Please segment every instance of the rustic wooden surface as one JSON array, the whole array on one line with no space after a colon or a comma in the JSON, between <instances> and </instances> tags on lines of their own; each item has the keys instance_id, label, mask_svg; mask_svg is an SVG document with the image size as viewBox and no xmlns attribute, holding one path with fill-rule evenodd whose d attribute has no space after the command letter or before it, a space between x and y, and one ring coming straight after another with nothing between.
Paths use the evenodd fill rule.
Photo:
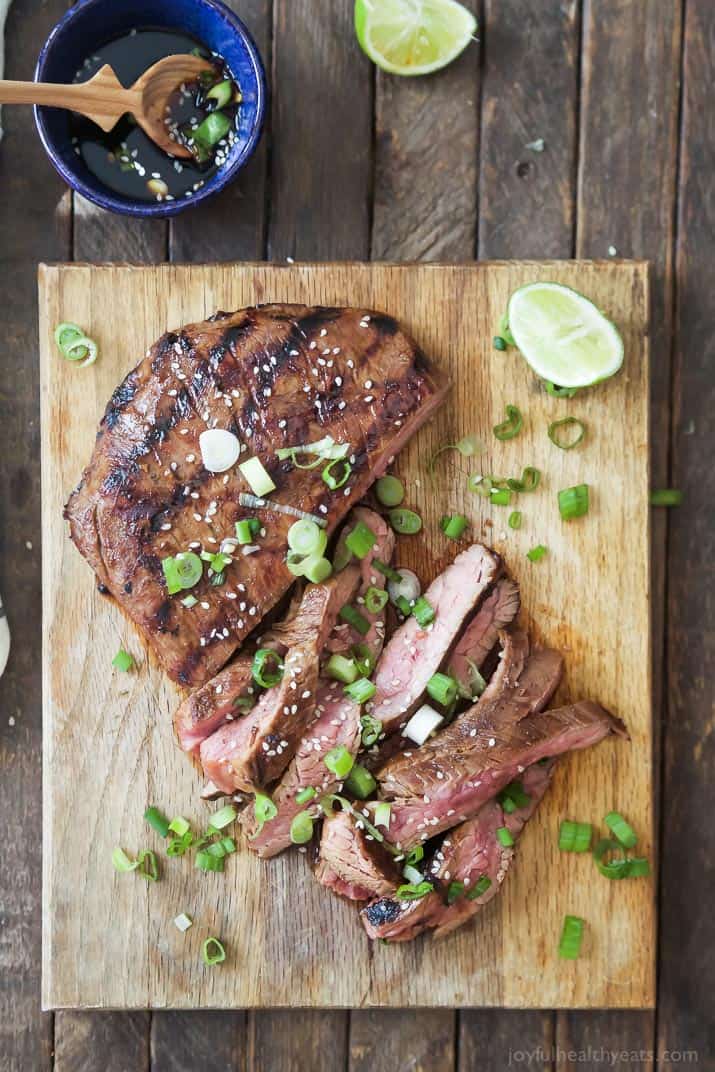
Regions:
<instances>
[{"instance_id":1,"label":"rustic wooden surface","mask_svg":"<svg viewBox=\"0 0 715 1072\"><path fill-rule=\"evenodd\" d=\"M651 883L595 883L554 845L559 815L572 814L596 823L614 804L636 819L644 852L651 852L651 725L648 628L647 266L637 262L508 262L480 265L238 265L130 267L52 266L39 270L43 480L44 866L43 1002L47 1007L155 1007L465 1005L649 1006L654 1001L654 905ZM520 583L525 617L539 640L565 651L568 674L561 698L596 697L628 723L631 745L614 740L564 764L521 847L519 863L494 908L447 941L369 947L352 907L325 896L297 852L265 864L244 849L231 864L230 878L198 875L182 861L163 861L163 881L152 887L117 875L97 853L117 841L134 853L148 841L142 810L130 801L150 801L204 826L208 809L198 800L202 779L176 747L170 715L181 699L114 607L97 591L95 579L66 537L61 508L91 452L98 420L113 389L163 330L258 301L287 301L384 309L399 319L454 382L449 402L400 455L394 467L408 489L407 502L425 519L422 537L398 540L397 559L427 579L443 569L455 553L439 530L439 518L454 509L471 517L474 533L494 545ZM570 405L548 397L521 358L494 350L491 336L512 290L533 278L558 279L587 293L620 325L628 355L623 373ZM526 458L544 472L540 491L518 500L525 519L519 533L507 529L505 508L494 507L466 489L469 471L519 474ZM76 366L58 361L51 332L63 318L82 323L96 337L104 358L83 373L79 396ZM567 971L552 953L566 911L594 920L588 959ZM444 458L439 481L428 479L425 462L439 446L471 433L483 437L484 453L471 464ZM589 523L560 524L555 491L585 480L593 488ZM580 450L561 452L546 437L547 424L568 410L585 420L588 439ZM222 936L236 953L231 969L206 973L196 958L207 929ZM500 444L490 431L503 417L507 398L525 414L525 428L516 440ZM119 645L136 654L137 674L107 673L108 663ZM170 921L188 903L197 924L185 937L176 935ZM548 562L535 568L524 557L531 546L544 542L549 546ZM617 573L602 550L611 539L620 547ZM618 603L623 642L613 644L613 601ZM65 866L71 853L82 881ZM491 952L477 968L480 948ZM74 761L78 777L65 777Z\"/></svg>"},{"instance_id":2,"label":"rustic wooden surface","mask_svg":"<svg viewBox=\"0 0 715 1072\"><path fill-rule=\"evenodd\" d=\"M488 1011L438 1014L440 1026L420 1012L352 1013L350 1030L369 1016L374 1072L423 1068L432 1038L439 1036L461 1072L514 1067L520 1050L538 1069L608 1067L604 1051L625 1051L618 1067L713 1067L714 928L708 898L715 848L707 839L713 756L712 710L703 662L712 621L712 532L705 527L713 496L710 440L713 295L712 290L712 88L715 65L715 10L710 0L469 1L481 18L480 42L451 69L422 83L393 79L357 65L339 86L331 74L353 42L335 36L310 47L315 22L336 6L348 23L349 0L316 0L299 36L300 60L289 83L279 67L281 94L288 93L296 129L310 132L293 164L313 185L320 208L302 228L295 256L338 256L331 237L337 222L348 221L350 242L343 256L430 257L607 255L608 249L653 260L651 459L654 487L681 482L690 495L681 510L652 512L654 686L663 746L661 806L664 852L660 915L658 1012L562 1013ZM39 259L256 259L293 255L291 219L277 225L270 201L291 191L270 186L270 158L285 143L274 124L248 172L215 202L166 226L109 217L71 199L43 156L29 109L6 110L0 156L0 263L3 268L5 337L0 415L2 542L0 586L13 623L13 651L0 698L0 802L10 846L21 846L40 823L39 534L39 398L36 366L35 271ZM336 1069L348 1068L348 1013L319 1012L321 1051L312 1047L316 1021L302 1013L39 1014L40 922L39 854L0 857L0 1068L49 1070L54 1059L63 1071L125 1070ZM332 80L328 106L374 95L375 134L361 132L368 170L360 203L315 183L316 161L336 156L335 144L310 111L300 89ZM30 78L38 50L68 0L15 0L8 20L7 77ZM268 63L296 48L284 20L295 0L230 0L253 28ZM500 97L503 123L523 123L523 144L492 168L500 131L485 139L488 103ZM575 85L563 91L564 48L543 48L568 30L577 44ZM281 1067L265 1041L281 1033L293 1046ZM450 123L430 104L450 82ZM479 205L497 205L507 187L501 218L487 220ZM544 136L546 149L538 156L523 146ZM557 134L561 154L556 166L548 153ZM565 154L562 143L564 122L574 124ZM671 326L677 290L677 350Z\"/></svg>"}]
</instances>

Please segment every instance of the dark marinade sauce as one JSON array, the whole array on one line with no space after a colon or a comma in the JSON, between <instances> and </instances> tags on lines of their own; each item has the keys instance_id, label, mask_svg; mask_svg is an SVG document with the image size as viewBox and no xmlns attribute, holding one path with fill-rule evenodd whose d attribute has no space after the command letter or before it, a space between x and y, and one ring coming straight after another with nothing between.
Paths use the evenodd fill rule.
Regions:
<instances>
[{"instance_id":1,"label":"dark marinade sauce","mask_svg":"<svg viewBox=\"0 0 715 1072\"><path fill-rule=\"evenodd\" d=\"M75 153L82 158L88 169L108 188L130 199L150 202L191 198L226 161L236 136L236 121L240 103L240 91L222 58L182 31L139 29L109 42L87 58L75 76L74 82L88 81L104 64L110 64L124 86L129 87L153 64L168 55L194 53L207 57L213 70L211 75L181 87L171 100L171 112L167 119L177 138L191 148L195 158L174 159L158 147L137 125L131 115L124 116L110 133L105 133L87 118L71 112L71 135ZM216 114L209 129L209 142L193 136L210 114Z\"/></svg>"}]
</instances>

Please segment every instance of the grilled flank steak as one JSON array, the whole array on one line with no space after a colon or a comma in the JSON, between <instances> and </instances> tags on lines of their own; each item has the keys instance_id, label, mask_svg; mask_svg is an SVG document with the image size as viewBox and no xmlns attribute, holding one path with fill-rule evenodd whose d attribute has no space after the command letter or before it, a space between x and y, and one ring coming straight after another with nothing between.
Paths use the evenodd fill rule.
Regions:
<instances>
[{"instance_id":1,"label":"grilled flank steak","mask_svg":"<svg viewBox=\"0 0 715 1072\"><path fill-rule=\"evenodd\" d=\"M73 540L105 588L142 631L167 674L180 684L197 686L212 678L294 581L285 564L287 531L296 518L268 511L262 517L266 534L256 539L257 551L244 555L239 547L221 585L211 586L207 572L191 591L198 601L189 609L167 591L161 560L187 550L217 552L223 539L234 536L235 522L256 513L239 505L239 494L252 491L236 464L226 473L212 474L203 467L199 434L212 427L232 431L242 445L241 462L256 455L277 485L270 501L324 517L330 532L440 403L449 385L392 317L358 310L269 304L224 315L164 335L116 389L101 420L93 455L65 510ZM277 449L316 441L328 435L350 446L351 475L346 485L330 490L320 469L301 469L275 455Z\"/></svg>"}]
</instances>

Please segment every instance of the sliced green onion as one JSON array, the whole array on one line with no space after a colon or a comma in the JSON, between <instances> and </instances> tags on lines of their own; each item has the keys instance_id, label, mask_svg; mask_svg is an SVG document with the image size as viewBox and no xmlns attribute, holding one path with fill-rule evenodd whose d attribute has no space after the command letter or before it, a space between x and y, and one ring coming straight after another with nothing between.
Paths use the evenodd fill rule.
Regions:
<instances>
[{"instance_id":1,"label":"sliced green onion","mask_svg":"<svg viewBox=\"0 0 715 1072\"><path fill-rule=\"evenodd\" d=\"M532 562L539 562L547 553L547 548L543 545L538 545L526 552L526 557Z\"/></svg>"},{"instance_id":2,"label":"sliced green onion","mask_svg":"<svg viewBox=\"0 0 715 1072\"><path fill-rule=\"evenodd\" d=\"M652 491L650 495L650 504L653 506L659 506L663 507L677 506L682 503L683 495L681 491L676 489L661 489Z\"/></svg>"},{"instance_id":3,"label":"sliced green onion","mask_svg":"<svg viewBox=\"0 0 715 1072\"><path fill-rule=\"evenodd\" d=\"M80 362L79 367L86 367L92 364L96 361L98 354L98 347L96 342L83 334L69 343L62 351L63 356L68 360L74 362Z\"/></svg>"},{"instance_id":4,"label":"sliced green onion","mask_svg":"<svg viewBox=\"0 0 715 1072\"><path fill-rule=\"evenodd\" d=\"M132 655L121 648L119 650L112 660L112 665L119 670L123 672L127 672L134 667L134 660Z\"/></svg>"},{"instance_id":5,"label":"sliced green onion","mask_svg":"<svg viewBox=\"0 0 715 1072\"><path fill-rule=\"evenodd\" d=\"M370 747L374 745L379 738L383 728L380 721L369 714L363 714L360 720L362 731L361 738L362 744L366 747Z\"/></svg>"},{"instance_id":6,"label":"sliced green onion","mask_svg":"<svg viewBox=\"0 0 715 1072\"><path fill-rule=\"evenodd\" d=\"M503 337L498 335L493 337L493 342L494 348L500 351L506 351L507 347L507 344Z\"/></svg>"},{"instance_id":7,"label":"sliced green onion","mask_svg":"<svg viewBox=\"0 0 715 1072\"><path fill-rule=\"evenodd\" d=\"M376 687L368 678L362 677L352 683L345 686L344 691L347 695L357 703L361 704L372 698L376 692Z\"/></svg>"},{"instance_id":8,"label":"sliced green onion","mask_svg":"<svg viewBox=\"0 0 715 1072\"><path fill-rule=\"evenodd\" d=\"M523 469L521 479L513 478L507 479L506 484L509 489L519 493L535 491L539 487L541 476L541 471L534 467L528 466Z\"/></svg>"},{"instance_id":9,"label":"sliced green onion","mask_svg":"<svg viewBox=\"0 0 715 1072\"><path fill-rule=\"evenodd\" d=\"M351 647L350 652L361 676L368 677L372 674L376 664L376 658L374 653L366 644L358 643Z\"/></svg>"},{"instance_id":10,"label":"sliced green onion","mask_svg":"<svg viewBox=\"0 0 715 1072\"><path fill-rule=\"evenodd\" d=\"M628 861L629 867L628 878L642 877L646 877L650 875L650 865L647 858L637 857L631 857Z\"/></svg>"},{"instance_id":11,"label":"sliced green onion","mask_svg":"<svg viewBox=\"0 0 715 1072\"><path fill-rule=\"evenodd\" d=\"M559 850L565 852L584 853L590 849L592 837L592 825L588 823L583 823L564 820L560 823L558 846Z\"/></svg>"},{"instance_id":12,"label":"sliced green onion","mask_svg":"<svg viewBox=\"0 0 715 1072\"><path fill-rule=\"evenodd\" d=\"M469 491L477 494L483 497L487 497L491 494L492 485L491 478L478 474L474 474L469 476L467 483L467 487Z\"/></svg>"},{"instance_id":13,"label":"sliced green onion","mask_svg":"<svg viewBox=\"0 0 715 1072\"><path fill-rule=\"evenodd\" d=\"M65 355L68 348L79 339L84 336L84 331L77 325L71 322L64 322L57 325L54 334L55 341L61 352Z\"/></svg>"},{"instance_id":14,"label":"sliced green onion","mask_svg":"<svg viewBox=\"0 0 715 1072\"><path fill-rule=\"evenodd\" d=\"M210 579L209 584L214 587L219 587L225 583L226 576L224 571L213 574Z\"/></svg>"},{"instance_id":15,"label":"sliced green onion","mask_svg":"<svg viewBox=\"0 0 715 1072\"><path fill-rule=\"evenodd\" d=\"M159 833L161 837L166 837L170 831L170 822L155 806L149 806L144 813L144 818L155 831Z\"/></svg>"},{"instance_id":16,"label":"sliced green onion","mask_svg":"<svg viewBox=\"0 0 715 1072\"><path fill-rule=\"evenodd\" d=\"M251 517L236 522L235 525L236 538L240 544L250 544L260 533L262 525L259 519Z\"/></svg>"},{"instance_id":17,"label":"sliced green onion","mask_svg":"<svg viewBox=\"0 0 715 1072\"><path fill-rule=\"evenodd\" d=\"M403 875L410 884L419 884L424 878L423 873L415 867L407 864L403 868Z\"/></svg>"},{"instance_id":18,"label":"sliced green onion","mask_svg":"<svg viewBox=\"0 0 715 1072\"><path fill-rule=\"evenodd\" d=\"M509 440L517 436L522 429L523 425L523 417L518 407L511 405L507 405L505 409L506 415L506 420L494 426L493 431L496 438L501 441Z\"/></svg>"},{"instance_id":19,"label":"sliced green onion","mask_svg":"<svg viewBox=\"0 0 715 1072\"><path fill-rule=\"evenodd\" d=\"M442 673L434 673L427 683L426 689L429 696L442 706L447 707L456 699L458 691L457 684L454 678Z\"/></svg>"},{"instance_id":20,"label":"sliced green onion","mask_svg":"<svg viewBox=\"0 0 715 1072\"><path fill-rule=\"evenodd\" d=\"M635 832L628 822L618 812L612 811L605 815L604 822L618 842L626 848L634 848L637 842L637 836Z\"/></svg>"},{"instance_id":21,"label":"sliced green onion","mask_svg":"<svg viewBox=\"0 0 715 1072\"><path fill-rule=\"evenodd\" d=\"M222 572L231 561L230 556L222 552L201 551L200 558L204 561L208 562L211 569L217 573Z\"/></svg>"},{"instance_id":22,"label":"sliced green onion","mask_svg":"<svg viewBox=\"0 0 715 1072\"><path fill-rule=\"evenodd\" d=\"M197 584L203 574L203 564L200 557L192 552L180 552L176 556L164 558L161 563L169 594L172 595L181 590L190 588Z\"/></svg>"},{"instance_id":23,"label":"sliced green onion","mask_svg":"<svg viewBox=\"0 0 715 1072\"><path fill-rule=\"evenodd\" d=\"M278 813L277 807L268 795L258 792L255 794L254 807L254 816L258 825L256 833L260 833L265 823L275 818Z\"/></svg>"},{"instance_id":24,"label":"sliced green onion","mask_svg":"<svg viewBox=\"0 0 715 1072\"><path fill-rule=\"evenodd\" d=\"M348 624L363 636L367 635L371 627L370 623L362 614L349 604L345 604L341 609L339 613L340 619Z\"/></svg>"},{"instance_id":25,"label":"sliced green onion","mask_svg":"<svg viewBox=\"0 0 715 1072\"><path fill-rule=\"evenodd\" d=\"M377 499L384 507L395 507L400 505L404 498L405 492L404 486L399 479L391 475L387 475L378 479L375 488Z\"/></svg>"},{"instance_id":26,"label":"sliced green onion","mask_svg":"<svg viewBox=\"0 0 715 1072\"><path fill-rule=\"evenodd\" d=\"M522 520L522 513L519 511L512 511L508 519L508 525L510 529L517 530L521 528Z\"/></svg>"},{"instance_id":27,"label":"sliced green onion","mask_svg":"<svg viewBox=\"0 0 715 1072\"><path fill-rule=\"evenodd\" d=\"M448 887L447 894L447 903L451 905L452 904L463 896L465 892L465 887L463 881L451 881Z\"/></svg>"},{"instance_id":28,"label":"sliced green onion","mask_svg":"<svg viewBox=\"0 0 715 1072\"><path fill-rule=\"evenodd\" d=\"M422 520L418 514L411 510L404 508L396 508L389 511L388 515L392 528L399 534L409 535L418 533L422 527Z\"/></svg>"},{"instance_id":29,"label":"sliced green onion","mask_svg":"<svg viewBox=\"0 0 715 1072\"><path fill-rule=\"evenodd\" d=\"M574 417L569 416L553 422L548 427L548 437L556 446L563 450L570 450L577 446L584 438L586 427L583 422ZM566 436L562 435L559 429L568 430Z\"/></svg>"},{"instance_id":30,"label":"sliced green onion","mask_svg":"<svg viewBox=\"0 0 715 1072\"><path fill-rule=\"evenodd\" d=\"M365 593L365 607L368 612L373 615L380 613L385 607L389 600L387 590L369 586Z\"/></svg>"},{"instance_id":31,"label":"sliced green onion","mask_svg":"<svg viewBox=\"0 0 715 1072\"><path fill-rule=\"evenodd\" d=\"M478 881L470 888L466 895L468 900L474 900L486 893L492 885L491 879L486 875L480 877Z\"/></svg>"},{"instance_id":32,"label":"sliced green onion","mask_svg":"<svg viewBox=\"0 0 715 1072\"><path fill-rule=\"evenodd\" d=\"M543 381L547 393L553 397L562 398L571 398L575 396L579 388L569 388L559 386L550 381Z\"/></svg>"},{"instance_id":33,"label":"sliced green onion","mask_svg":"<svg viewBox=\"0 0 715 1072\"><path fill-rule=\"evenodd\" d=\"M211 815L210 822L210 827L211 831L218 831L223 829L235 820L238 814L237 809L232 805L226 805Z\"/></svg>"},{"instance_id":34,"label":"sliced green onion","mask_svg":"<svg viewBox=\"0 0 715 1072\"><path fill-rule=\"evenodd\" d=\"M418 844L407 854L405 863L409 866L414 867L424 859L424 845Z\"/></svg>"},{"instance_id":35,"label":"sliced green onion","mask_svg":"<svg viewBox=\"0 0 715 1072\"><path fill-rule=\"evenodd\" d=\"M238 497L239 505L245 508L256 509L265 509L272 512L292 517L305 518L312 520L321 527L327 527L328 523L326 519L318 515L312 514L285 503L275 502L242 491Z\"/></svg>"},{"instance_id":36,"label":"sliced green onion","mask_svg":"<svg viewBox=\"0 0 715 1072\"><path fill-rule=\"evenodd\" d=\"M336 490L343 487L349 479L352 471L352 466L345 458L331 460L322 472L322 479L331 490ZM333 474L333 469L337 467L337 475Z\"/></svg>"},{"instance_id":37,"label":"sliced green onion","mask_svg":"<svg viewBox=\"0 0 715 1072\"><path fill-rule=\"evenodd\" d=\"M181 913L174 918L174 923L178 930L184 933L194 924L192 918L185 913Z\"/></svg>"},{"instance_id":38,"label":"sliced green onion","mask_svg":"<svg viewBox=\"0 0 715 1072\"><path fill-rule=\"evenodd\" d=\"M383 826L384 828L389 829L391 814L391 805L387 802L378 802L375 807L374 812L374 821L376 826Z\"/></svg>"},{"instance_id":39,"label":"sliced green onion","mask_svg":"<svg viewBox=\"0 0 715 1072\"><path fill-rule=\"evenodd\" d=\"M482 675L477 665L471 659L466 659L469 669L469 690L461 690L464 698L471 699L475 699L483 693L486 687L486 681Z\"/></svg>"},{"instance_id":40,"label":"sliced green onion","mask_svg":"<svg viewBox=\"0 0 715 1072\"><path fill-rule=\"evenodd\" d=\"M251 489L254 496L261 498L274 491L276 486L270 475L258 457L253 457L239 464L238 468Z\"/></svg>"},{"instance_id":41,"label":"sliced green onion","mask_svg":"<svg viewBox=\"0 0 715 1072\"><path fill-rule=\"evenodd\" d=\"M112 853L112 863L115 869L119 872L130 872L136 870L139 866L139 860L131 860L121 847L116 847Z\"/></svg>"},{"instance_id":42,"label":"sliced green onion","mask_svg":"<svg viewBox=\"0 0 715 1072\"><path fill-rule=\"evenodd\" d=\"M202 959L207 966L212 966L218 963L225 961L226 957L225 947L216 937L208 937L202 945Z\"/></svg>"},{"instance_id":43,"label":"sliced green onion","mask_svg":"<svg viewBox=\"0 0 715 1072\"><path fill-rule=\"evenodd\" d=\"M376 535L370 528L360 520L347 535L345 539L345 543L348 548L357 558L362 559L368 554L376 542Z\"/></svg>"},{"instance_id":44,"label":"sliced green onion","mask_svg":"<svg viewBox=\"0 0 715 1072\"><path fill-rule=\"evenodd\" d=\"M194 837L190 830L179 837L174 837L169 840L166 851L169 857L178 857L183 856L186 852L194 843Z\"/></svg>"},{"instance_id":45,"label":"sliced green onion","mask_svg":"<svg viewBox=\"0 0 715 1072\"><path fill-rule=\"evenodd\" d=\"M363 766L356 763L352 767L348 776L344 784L344 789L360 799L366 799L373 794L377 786L377 782L369 770Z\"/></svg>"},{"instance_id":46,"label":"sliced green onion","mask_svg":"<svg viewBox=\"0 0 715 1072\"><path fill-rule=\"evenodd\" d=\"M412 608L409 602L405 597L400 595L394 600L394 604L405 618L409 618L412 613Z\"/></svg>"},{"instance_id":47,"label":"sliced green onion","mask_svg":"<svg viewBox=\"0 0 715 1072\"><path fill-rule=\"evenodd\" d=\"M558 950L559 957L563 959L575 959L579 958L583 938L584 924L584 920L578 917L565 915Z\"/></svg>"},{"instance_id":48,"label":"sliced green onion","mask_svg":"<svg viewBox=\"0 0 715 1072\"><path fill-rule=\"evenodd\" d=\"M531 799L529 795L524 792L523 784L518 779L508 784L499 794L497 798L503 809L507 814L511 814L517 810L525 808L531 803Z\"/></svg>"},{"instance_id":49,"label":"sliced green onion","mask_svg":"<svg viewBox=\"0 0 715 1072\"><path fill-rule=\"evenodd\" d=\"M232 82L228 80L224 80L211 88L206 95L206 99L215 101L217 109L225 107L230 101L233 94L233 87Z\"/></svg>"},{"instance_id":50,"label":"sliced green onion","mask_svg":"<svg viewBox=\"0 0 715 1072\"><path fill-rule=\"evenodd\" d=\"M276 456L281 460L289 459L297 468L308 469L315 469L321 462L331 459L342 459L351 451L349 443L337 444L332 436L328 435L313 443L297 445L292 447L280 448L276 451ZM300 463L296 456L301 454L313 456L313 461L309 463Z\"/></svg>"},{"instance_id":51,"label":"sliced green onion","mask_svg":"<svg viewBox=\"0 0 715 1072\"><path fill-rule=\"evenodd\" d=\"M398 887L395 894L395 899L399 901L410 901L419 900L431 892L434 888L432 883L427 881L423 881L417 884L411 883L404 884Z\"/></svg>"},{"instance_id":52,"label":"sliced green onion","mask_svg":"<svg viewBox=\"0 0 715 1072\"><path fill-rule=\"evenodd\" d=\"M194 606L198 603L198 599L194 596L190 594L180 600L181 604L188 609L192 608Z\"/></svg>"},{"instance_id":53,"label":"sliced green onion","mask_svg":"<svg viewBox=\"0 0 715 1072\"><path fill-rule=\"evenodd\" d=\"M389 580L398 583L402 580L401 574L392 567L376 558L372 561L371 566L374 568Z\"/></svg>"},{"instance_id":54,"label":"sliced green onion","mask_svg":"<svg viewBox=\"0 0 715 1072\"><path fill-rule=\"evenodd\" d=\"M148 881L157 882L159 877L157 857L153 851L149 850L143 850L138 857L138 874Z\"/></svg>"},{"instance_id":55,"label":"sliced green onion","mask_svg":"<svg viewBox=\"0 0 715 1072\"><path fill-rule=\"evenodd\" d=\"M226 855L226 850L221 842L216 842L208 845L205 851L214 858L223 860Z\"/></svg>"},{"instance_id":56,"label":"sliced green onion","mask_svg":"<svg viewBox=\"0 0 715 1072\"><path fill-rule=\"evenodd\" d=\"M439 456L443 453L449 450L456 450L464 457L470 457L482 452L484 448L480 439L475 435L464 436L459 442L446 444L439 448L432 456L428 464L428 472L433 473L435 468L435 464Z\"/></svg>"},{"instance_id":57,"label":"sliced green onion","mask_svg":"<svg viewBox=\"0 0 715 1072\"><path fill-rule=\"evenodd\" d=\"M333 569L332 565L328 559L317 555L312 555L303 561L302 566L302 575L312 583L317 584L321 583L331 576Z\"/></svg>"},{"instance_id":58,"label":"sliced green onion","mask_svg":"<svg viewBox=\"0 0 715 1072\"><path fill-rule=\"evenodd\" d=\"M496 832L496 835L499 842L503 847L510 847L514 845L514 840L508 828L504 827L499 827Z\"/></svg>"},{"instance_id":59,"label":"sliced green onion","mask_svg":"<svg viewBox=\"0 0 715 1072\"><path fill-rule=\"evenodd\" d=\"M296 796L295 799L298 804L303 804L315 798L317 792L315 788L311 787L306 787L299 792Z\"/></svg>"},{"instance_id":60,"label":"sliced green onion","mask_svg":"<svg viewBox=\"0 0 715 1072\"><path fill-rule=\"evenodd\" d=\"M593 851L594 860L601 874L612 880L621 880L627 878L646 876L650 874L650 865L646 858L632 858L624 854L622 844L614 839L603 838L598 841ZM604 858L613 854L621 854L607 860Z\"/></svg>"},{"instance_id":61,"label":"sliced green onion","mask_svg":"<svg viewBox=\"0 0 715 1072\"><path fill-rule=\"evenodd\" d=\"M295 522L290 528L287 535L288 543L291 550L298 554L305 556L317 555L322 557L327 545L327 535L324 529L320 528L314 521L303 519Z\"/></svg>"},{"instance_id":62,"label":"sliced green onion","mask_svg":"<svg viewBox=\"0 0 715 1072\"><path fill-rule=\"evenodd\" d=\"M325 756L323 761L326 767L341 780L347 777L351 770L354 764L354 758L344 745L339 745L329 751Z\"/></svg>"},{"instance_id":63,"label":"sliced green onion","mask_svg":"<svg viewBox=\"0 0 715 1072\"><path fill-rule=\"evenodd\" d=\"M499 490L491 489L490 500L493 505L507 506L511 504L512 496L512 492L508 489L497 489Z\"/></svg>"},{"instance_id":64,"label":"sliced green onion","mask_svg":"<svg viewBox=\"0 0 715 1072\"><path fill-rule=\"evenodd\" d=\"M235 698L232 703L232 707L237 708L240 715L244 715L250 711L255 706L256 700L255 696L251 695L242 695Z\"/></svg>"},{"instance_id":65,"label":"sliced green onion","mask_svg":"<svg viewBox=\"0 0 715 1072\"><path fill-rule=\"evenodd\" d=\"M168 828L169 831L175 834L180 838L183 838L190 829L190 824L183 816L176 816L170 821Z\"/></svg>"},{"instance_id":66,"label":"sliced green onion","mask_svg":"<svg viewBox=\"0 0 715 1072\"><path fill-rule=\"evenodd\" d=\"M415 602L411 610L413 615L422 629L433 622L436 616L435 610L429 602L421 595Z\"/></svg>"},{"instance_id":67,"label":"sliced green onion","mask_svg":"<svg viewBox=\"0 0 715 1072\"><path fill-rule=\"evenodd\" d=\"M290 830L290 839L292 843L300 845L305 844L310 841L313 835L313 819L307 811L303 811L294 817L291 823Z\"/></svg>"},{"instance_id":68,"label":"sliced green onion","mask_svg":"<svg viewBox=\"0 0 715 1072\"><path fill-rule=\"evenodd\" d=\"M350 684L355 681L358 676L358 670L353 659L350 659L338 653L334 653L326 663L324 671L328 677L346 684Z\"/></svg>"},{"instance_id":69,"label":"sliced green onion","mask_svg":"<svg viewBox=\"0 0 715 1072\"><path fill-rule=\"evenodd\" d=\"M271 688L278 684L283 678L284 666L278 654L272 649L264 648L256 651L252 664L252 678L263 688Z\"/></svg>"},{"instance_id":70,"label":"sliced green onion","mask_svg":"<svg viewBox=\"0 0 715 1072\"><path fill-rule=\"evenodd\" d=\"M459 540L469 524L469 520L463 515L457 514L456 515L446 516L441 519L440 526L444 534L449 538L455 540Z\"/></svg>"},{"instance_id":71,"label":"sliced green onion","mask_svg":"<svg viewBox=\"0 0 715 1072\"><path fill-rule=\"evenodd\" d=\"M558 505L561 518L566 522L586 515L589 511L589 485L583 484L558 491Z\"/></svg>"},{"instance_id":72,"label":"sliced green onion","mask_svg":"<svg viewBox=\"0 0 715 1072\"><path fill-rule=\"evenodd\" d=\"M209 149L225 138L232 126L231 119L224 113L218 110L209 113L196 129L192 131L192 137L203 149Z\"/></svg>"}]
</instances>

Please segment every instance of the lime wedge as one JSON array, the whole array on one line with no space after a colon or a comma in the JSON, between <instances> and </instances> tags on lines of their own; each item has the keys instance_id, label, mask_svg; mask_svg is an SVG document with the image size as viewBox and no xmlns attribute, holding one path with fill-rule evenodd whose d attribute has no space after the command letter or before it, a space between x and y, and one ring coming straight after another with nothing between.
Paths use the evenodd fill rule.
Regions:
<instances>
[{"instance_id":1,"label":"lime wedge","mask_svg":"<svg viewBox=\"0 0 715 1072\"><path fill-rule=\"evenodd\" d=\"M355 0L355 28L360 46L375 64L387 72L405 76L426 74L443 68L461 53L476 33L477 23L473 15L456 0Z\"/></svg>"},{"instance_id":2,"label":"lime wedge","mask_svg":"<svg viewBox=\"0 0 715 1072\"><path fill-rule=\"evenodd\" d=\"M624 351L622 338L613 323L607 319L593 303L575 290L561 284L540 282L526 285L513 292L509 301L507 315L508 325L516 346L539 377L565 388L578 388L590 386L615 374L623 364Z\"/></svg>"}]
</instances>

